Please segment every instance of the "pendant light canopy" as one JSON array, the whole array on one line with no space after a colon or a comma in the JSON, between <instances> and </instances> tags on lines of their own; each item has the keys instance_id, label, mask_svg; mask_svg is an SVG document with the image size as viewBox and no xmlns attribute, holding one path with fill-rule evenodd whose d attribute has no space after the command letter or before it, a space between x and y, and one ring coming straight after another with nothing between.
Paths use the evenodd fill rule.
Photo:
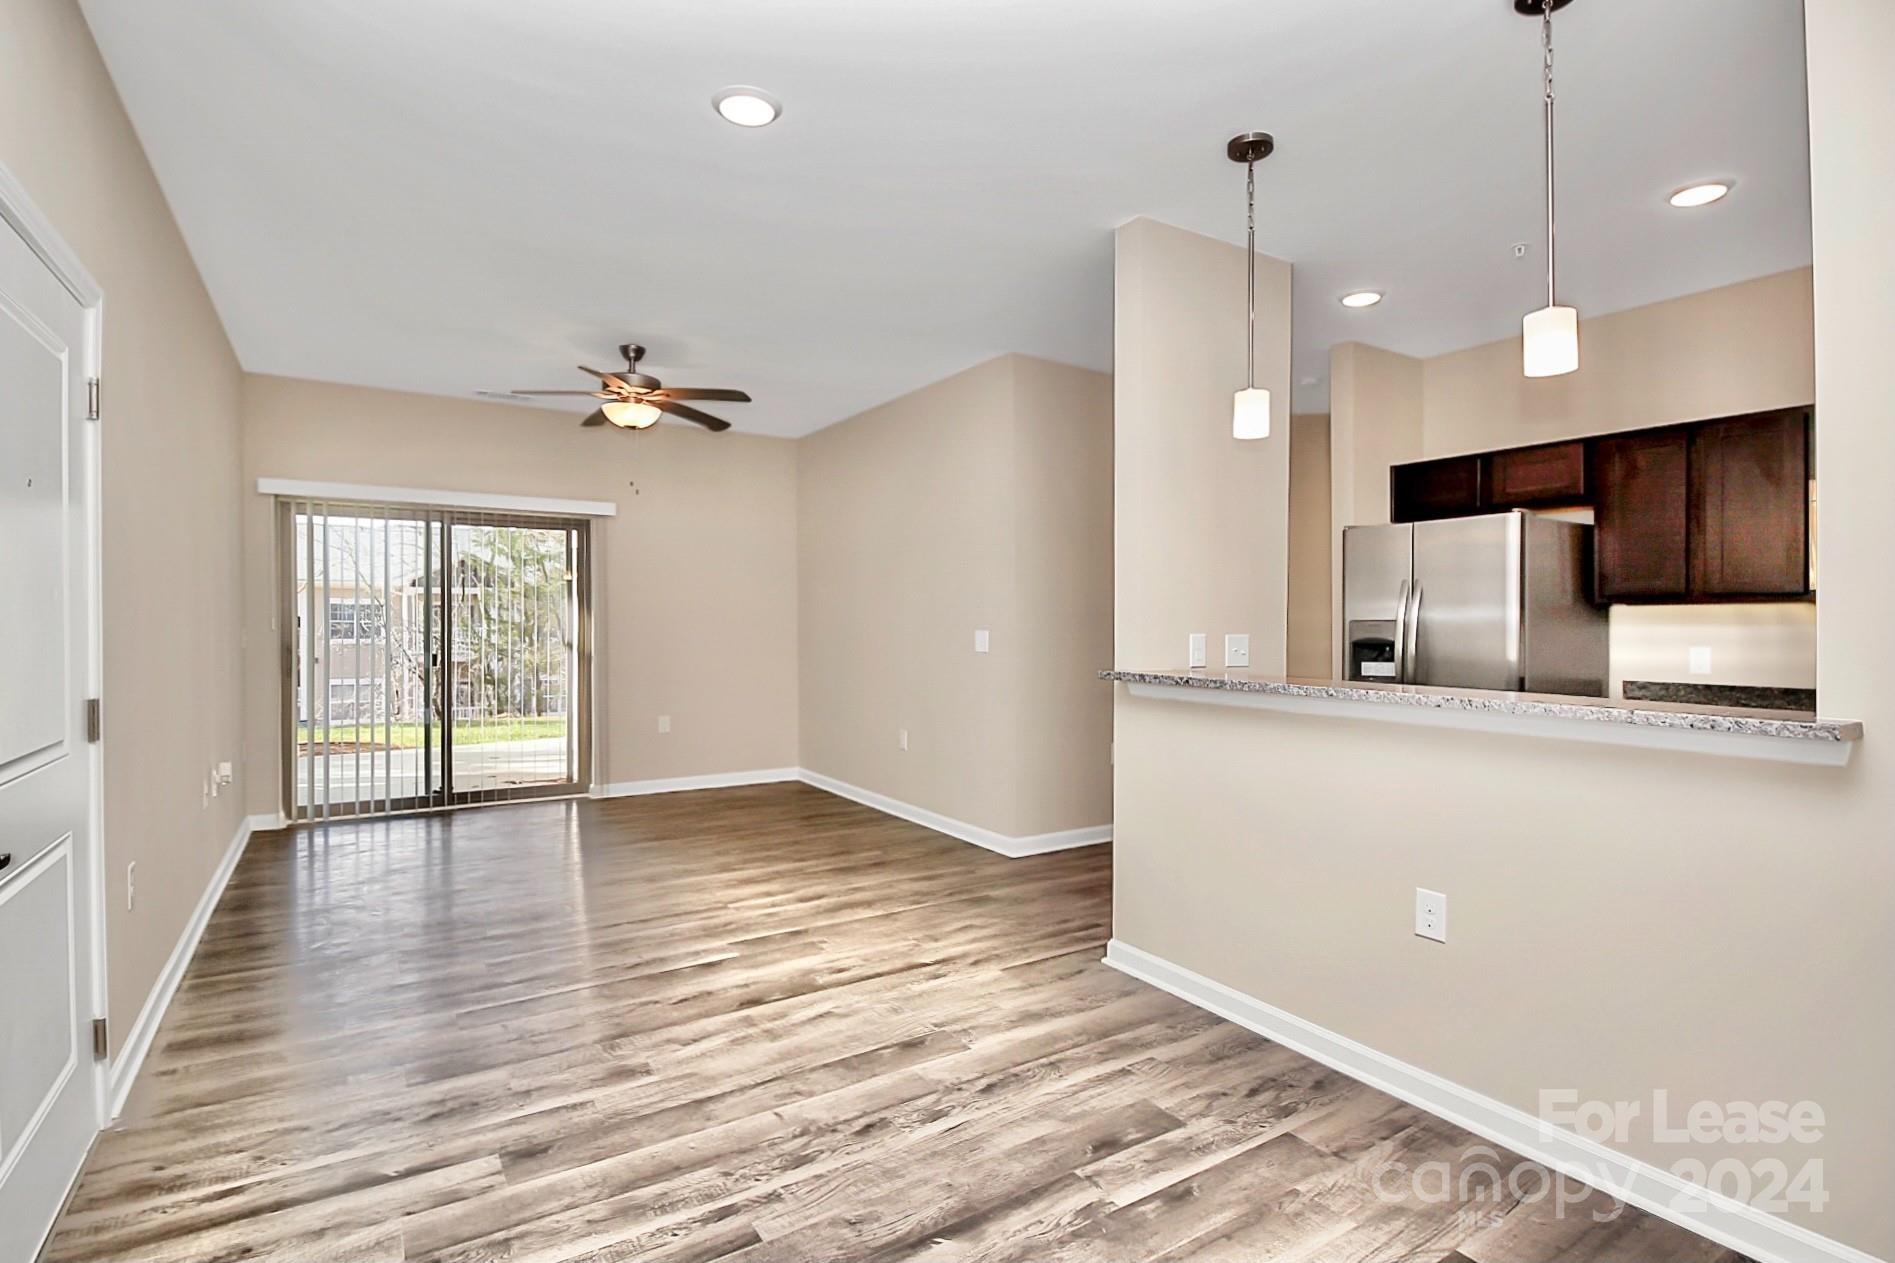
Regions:
<instances>
[{"instance_id":1,"label":"pendant light canopy","mask_svg":"<svg viewBox=\"0 0 1895 1263\"><path fill-rule=\"evenodd\" d=\"M1553 70L1552 14L1571 0L1512 0L1517 12L1540 20L1542 31L1543 65L1543 106L1547 237L1547 305L1523 318L1523 372L1528 379L1563 375L1576 371L1579 365L1578 314L1574 307L1559 305L1556 298L1555 100Z\"/></svg>"},{"instance_id":2,"label":"pendant light canopy","mask_svg":"<svg viewBox=\"0 0 1895 1263\"><path fill-rule=\"evenodd\" d=\"M1268 389L1257 387L1255 369L1255 294L1256 272L1255 223L1255 163L1274 152L1274 138L1268 133L1253 132L1236 135L1227 144L1227 155L1231 161L1245 163L1247 170L1247 268L1246 387L1234 394L1231 432L1236 440L1268 439L1271 426L1271 396Z\"/></svg>"}]
</instances>

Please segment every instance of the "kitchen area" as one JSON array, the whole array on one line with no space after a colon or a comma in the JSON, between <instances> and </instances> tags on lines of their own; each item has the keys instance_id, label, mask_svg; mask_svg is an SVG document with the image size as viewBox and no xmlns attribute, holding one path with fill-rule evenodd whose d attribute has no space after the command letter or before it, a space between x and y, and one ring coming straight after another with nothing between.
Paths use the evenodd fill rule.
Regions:
<instances>
[{"instance_id":1,"label":"kitchen area","mask_svg":"<svg viewBox=\"0 0 1895 1263\"><path fill-rule=\"evenodd\" d=\"M1342 528L1342 649L1346 680L1814 712L1815 569L1811 538L1814 408L1803 406L1403 463L1389 469L1390 523Z\"/></svg>"}]
</instances>

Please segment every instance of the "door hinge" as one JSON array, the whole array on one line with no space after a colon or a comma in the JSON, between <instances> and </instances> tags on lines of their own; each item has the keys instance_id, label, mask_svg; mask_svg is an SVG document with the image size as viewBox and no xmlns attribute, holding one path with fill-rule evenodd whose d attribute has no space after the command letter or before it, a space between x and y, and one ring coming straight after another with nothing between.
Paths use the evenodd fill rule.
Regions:
<instances>
[{"instance_id":1,"label":"door hinge","mask_svg":"<svg viewBox=\"0 0 1895 1263\"><path fill-rule=\"evenodd\" d=\"M95 1060L106 1060L109 1053L108 1022L106 1017L97 1017L92 1020L92 1041Z\"/></svg>"},{"instance_id":2,"label":"door hinge","mask_svg":"<svg viewBox=\"0 0 1895 1263\"><path fill-rule=\"evenodd\" d=\"M87 743L98 743L102 738L102 700L98 698L88 698L85 705L86 735Z\"/></svg>"},{"instance_id":3,"label":"door hinge","mask_svg":"<svg viewBox=\"0 0 1895 1263\"><path fill-rule=\"evenodd\" d=\"M98 421L101 416L101 380L96 377L89 377L87 381L87 420Z\"/></svg>"}]
</instances>

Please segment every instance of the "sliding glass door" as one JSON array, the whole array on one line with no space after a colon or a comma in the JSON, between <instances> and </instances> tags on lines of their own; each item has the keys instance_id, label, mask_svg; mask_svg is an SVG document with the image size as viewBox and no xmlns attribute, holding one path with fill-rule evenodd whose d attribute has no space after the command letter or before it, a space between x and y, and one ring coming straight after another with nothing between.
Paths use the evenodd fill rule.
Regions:
<instances>
[{"instance_id":1,"label":"sliding glass door","mask_svg":"<svg viewBox=\"0 0 1895 1263\"><path fill-rule=\"evenodd\" d=\"M283 500L278 508L284 644L285 796L294 819L305 820L574 793L586 789L590 755L587 522L573 519L406 506Z\"/></svg>"}]
</instances>

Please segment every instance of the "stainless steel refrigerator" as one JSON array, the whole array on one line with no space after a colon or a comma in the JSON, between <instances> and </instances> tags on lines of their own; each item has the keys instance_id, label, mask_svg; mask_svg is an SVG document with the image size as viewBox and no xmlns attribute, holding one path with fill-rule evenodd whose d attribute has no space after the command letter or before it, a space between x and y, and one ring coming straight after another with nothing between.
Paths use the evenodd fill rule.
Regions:
<instances>
[{"instance_id":1,"label":"stainless steel refrigerator","mask_svg":"<svg viewBox=\"0 0 1895 1263\"><path fill-rule=\"evenodd\" d=\"M1608 688L1607 612L1589 603L1591 526L1519 511L1395 525L1347 527L1343 532L1343 645L1347 679L1497 690L1603 696Z\"/></svg>"}]
</instances>

